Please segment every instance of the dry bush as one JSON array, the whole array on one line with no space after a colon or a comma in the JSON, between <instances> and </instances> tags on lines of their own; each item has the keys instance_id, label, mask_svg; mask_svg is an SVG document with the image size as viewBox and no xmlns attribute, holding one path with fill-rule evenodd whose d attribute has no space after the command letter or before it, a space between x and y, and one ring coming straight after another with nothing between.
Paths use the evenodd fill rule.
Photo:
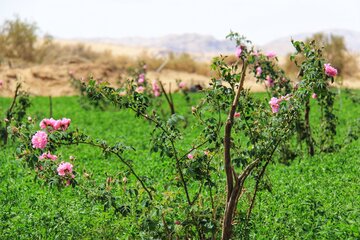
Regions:
<instances>
[{"instance_id":1,"label":"dry bush","mask_svg":"<svg viewBox=\"0 0 360 240\"><path fill-rule=\"evenodd\" d=\"M0 58L3 59L7 58L12 59L21 59L25 61L34 61L35 44L37 40L37 36L36 33L37 27L35 23L30 23L17 17L13 20L6 20L0 28Z\"/></svg>"}]
</instances>

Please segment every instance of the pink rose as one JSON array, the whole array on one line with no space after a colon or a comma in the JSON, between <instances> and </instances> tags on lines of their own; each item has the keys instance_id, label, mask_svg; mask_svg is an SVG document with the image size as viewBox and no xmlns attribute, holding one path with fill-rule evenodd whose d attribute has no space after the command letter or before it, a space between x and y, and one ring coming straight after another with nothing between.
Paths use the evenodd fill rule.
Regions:
<instances>
[{"instance_id":1,"label":"pink rose","mask_svg":"<svg viewBox=\"0 0 360 240\"><path fill-rule=\"evenodd\" d=\"M31 141L33 145L31 146L34 148L44 149L46 147L47 143L47 134L43 131L37 131L35 135L33 136Z\"/></svg>"},{"instance_id":2,"label":"pink rose","mask_svg":"<svg viewBox=\"0 0 360 240\"><path fill-rule=\"evenodd\" d=\"M270 76L266 76L267 86L269 87L273 87L274 86L274 82L273 78L272 80Z\"/></svg>"},{"instance_id":3,"label":"pink rose","mask_svg":"<svg viewBox=\"0 0 360 240\"><path fill-rule=\"evenodd\" d=\"M324 64L325 72L325 74L329 76L334 77L336 76L338 72L336 71L338 70L333 67L328 63L329 64Z\"/></svg>"},{"instance_id":4,"label":"pink rose","mask_svg":"<svg viewBox=\"0 0 360 240\"><path fill-rule=\"evenodd\" d=\"M143 93L145 89L144 88L143 86L140 86L136 88L135 91L139 93Z\"/></svg>"},{"instance_id":5,"label":"pink rose","mask_svg":"<svg viewBox=\"0 0 360 240\"><path fill-rule=\"evenodd\" d=\"M262 72L262 69L259 65L256 69L256 76L260 76Z\"/></svg>"},{"instance_id":6,"label":"pink rose","mask_svg":"<svg viewBox=\"0 0 360 240\"><path fill-rule=\"evenodd\" d=\"M161 96L160 95L160 89L159 85L158 85L156 80L155 79L152 83L152 89L155 97Z\"/></svg>"},{"instance_id":7,"label":"pink rose","mask_svg":"<svg viewBox=\"0 0 360 240\"><path fill-rule=\"evenodd\" d=\"M258 55L259 57L259 52L255 50L254 51L252 54L252 55L257 57Z\"/></svg>"},{"instance_id":8,"label":"pink rose","mask_svg":"<svg viewBox=\"0 0 360 240\"><path fill-rule=\"evenodd\" d=\"M53 160L53 161L57 160L58 157L55 155L53 155L48 152L49 153L44 153L40 156L39 157L40 160L47 159Z\"/></svg>"},{"instance_id":9,"label":"pink rose","mask_svg":"<svg viewBox=\"0 0 360 240\"><path fill-rule=\"evenodd\" d=\"M270 105L273 113L277 113L279 110L280 105L279 104L281 101L282 100L275 97L272 97L270 101L269 102Z\"/></svg>"},{"instance_id":10,"label":"pink rose","mask_svg":"<svg viewBox=\"0 0 360 240\"><path fill-rule=\"evenodd\" d=\"M180 82L178 86L179 86L180 89L184 88L186 85L186 83L184 82Z\"/></svg>"},{"instance_id":11,"label":"pink rose","mask_svg":"<svg viewBox=\"0 0 360 240\"><path fill-rule=\"evenodd\" d=\"M67 162L64 162L60 163L60 164L57 169L58 175L63 176L64 176L69 173L71 174L72 172L73 165ZM75 175L71 175L73 179L73 177Z\"/></svg>"},{"instance_id":12,"label":"pink rose","mask_svg":"<svg viewBox=\"0 0 360 240\"><path fill-rule=\"evenodd\" d=\"M158 91L154 91L154 95L155 97L159 97L160 96L160 92Z\"/></svg>"},{"instance_id":13,"label":"pink rose","mask_svg":"<svg viewBox=\"0 0 360 240\"><path fill-rule=\"evenodd\" d=\"M195 157L193 155L189 153L188 156L187 154L188 159L193 159Z\"/></svg>"},{"instance_id":14,"label":"pink rose","mask_svg":"<svg viewBox=\"0 0 360 240\"><path fill-rule=\"evenodd\" d=\"M142 72L139 76L138 83L140 84L144 83L145 79L145 76Z\"/></svg>"},{"instance_id":15,"label":"pink rose","mask_svg":"<svg viewBox=\"0 0 360 240\"><path fill-rule=\"evenodd\" d=\"M317 94L315 93L313 93L312 96L313 99L317 99Z\"/></svg>"},{"instance_id":16,"label":"pink rose","mask_svg":"<svg viewBox=\"0 0 360 240\"><path fill-rule=\"evenodd\" d=\"M274 51L270 51L266 53L266 55L268 58L272 58L276 57L276 53Z\"/></svg>"},{"instance_id":17,"label":"pink rose","mask_svg":"<svg viewBox=\"0 0 360 240\"><path fill-rule=\"evenodd\" d=\"M242 49L239 45L236 49L235 53L236 57L240 58L242 51Z\"/></svg>"},{"instance_id":18,"label":"pink rose","mask_svg":"<svg viewBox=\"0 0 360 240\"><path fill-rule=\"evenodd\" d=\"M285 100L287 101L290 100L291 96L292 95L288 94L284 96L281 96L280 101Z\"/></svg>"},{"instance_id":19,"label":"pink rose","mask_svg":"<svg viewBox=\"0 0 360 240\"><path fill-rule=\"evenodd\" d=\"M239 112L235 112L234 116L235 118L239 118L240 117L240 113Z\"/></svg>"},{"instance_id":20,"label":"pink rose","mask_svg":"<svg viewBox=\"0 0 360 240\"><path fill-rule=\"evenodd\" d=\"M63 130L64 131L66 131L68 128L71 122L71 119L65 118L60 119L62 120L57 120L61 123L60 124L59 128Z\"/></svg>"}]
</instances>

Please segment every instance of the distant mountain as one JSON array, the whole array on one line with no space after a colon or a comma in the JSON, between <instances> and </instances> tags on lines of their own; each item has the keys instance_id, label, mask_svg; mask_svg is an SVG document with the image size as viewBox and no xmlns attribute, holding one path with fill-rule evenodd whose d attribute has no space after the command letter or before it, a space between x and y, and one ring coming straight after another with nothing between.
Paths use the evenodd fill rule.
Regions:
<instances>
[{"instance_id":1,"label":"distant mountain","mask_svg":"<svg viewBox=\"0 0 360 240\"><path fill-rule=\"evenodd\" d=\"M227 40L219 40L213 37L208 35L192 34L188 34L174 35L169 35L162 37L154 38L132 37L123 38L115 39L92 39L92 41L114 44L118 44L130 46L136 46L157 49L161 50L162 54L167 54L168 52L181 53L189 53L197 55L203 55L225 53L232 52L234 49L234 44Z\"/></svg>"},{"instance_id":2,"label":"distant mountain","mask_svg":"<svg viewBox=\"0 0 360 240\"><path fill-rule=\"evenodd\" d=\"M266 44L261 47L264 51L275 51L279 55L285 55L289 53L295 51L290 41L291 39L298 40L304 40L307 38L312 36L315 32L309 33L298 34L291 36L280 38L272 41ZM338 29L332 30L326 30L321 32L328 36L333 35L343 36L344 38L347 49L351 52L360 53L360 32Z\"/></svg>"},{"instance_id":3,"label":"distant mountain","mask_svg":"<svg viewBox=\"0 0 360 240\"><path fill-rule=\"evenodd\" d=\"M190 34L182 34L180 35L169 35L162 37L154 38L132 37L115 39L109 38L91 39L81 40L84 41L99 42L103 43L116 44L135 47L158 49L158 54L166 55L169 52L181 53L185 52L194 55L198 59L210 59L210 57L221 53L224 54L232 53L234 50L234 43L228 40L219 40L210 35ZM265 51L275 51L280 56L286 55L294 50L290 42L291 38L295 40L304 40L308 37L312 36L315 33L303 33L281 38L272 41L262 46L257 47ZM327 30L322 32L329 36L331 34L344 36L346 45L349 50L356 53L360 53L360 32L345 30Z\"/></svg>"}]
</instances>

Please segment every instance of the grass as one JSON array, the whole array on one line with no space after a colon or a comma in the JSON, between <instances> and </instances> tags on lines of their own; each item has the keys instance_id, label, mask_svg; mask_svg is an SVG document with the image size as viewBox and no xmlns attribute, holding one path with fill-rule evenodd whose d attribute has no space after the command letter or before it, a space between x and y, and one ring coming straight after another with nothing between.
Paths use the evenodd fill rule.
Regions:
<instances>
[{"instance_id":1,"label":"grass","mask_svg":"<svg viewBox=\"0 0 360 240\"><path fill-rule=\"evenodd\" d=\"M359 139L334 153L317 155L311 158L305 155L297 158L289 166L273 163L267 172L272 191L260 191L254 210L249 232L249 239L360 239L360 233L360 194L360 167L360 158ZM35 173L14 157L15 144L0 149L0 202L1 206L0 219L0 239L147 239L142 233L141 220L131 215L125 217L111 210L105 211L102 204L86 197L80 188L67 188L60 192L42 185L35 181ZM88 111L80 108L76 97L53 98L54 118L68 117L72 119L71 128L79 128L95 138L102 138L111 143L122 141L135 147L136 151L127 153L126 157L133 160L135 168L141 176L146 175L149 183L164 192L168 182L173 182L175 175L172 161L157 154L148 152L150 144L149 139L152 129L152 125L134 117L132 113L125 111L118 111L111 108L107 111L92 110ZM104 184L106 177L111 176L120 180L126 175L130 182L135 182L126 169L117 159L112 157L105 159L100 150L85 146L74 146L60 149L63 159L67 160L70 155L76 156L75 164L78 174L89 173L97 185ZM340 102L338 98L336 107L339 120L337 143L341 144L346 137L349 128L354 121L356 116L360 116L360 108L343 94ZM48 98L32 98L32 106L29 111L29 115L38 120L48 116ZM186 116L191 124L191 107L200 96L192 94L192 102L186 103L180 95L174 95L178 111ZM142 204L132 203L124 192L118 191L117 195L121 204ZM194 136L198 134L197 129L189 126L186 136ZM311 117L315 120L314 129L316 129L318 116L317 108L315 106ZM0 106L8 106L11 99L0 98ZM183 141L184 146L189 146L192 142L187 138ZM235 236L240 236L240 227L235 227ZM220 198L224 191L221 188L218 194ZM262 93L257 97L265 97ZM177 217L182 217L180 212ZM0 111L5 111L4 107Z\"/></svg>"}]
</instances>

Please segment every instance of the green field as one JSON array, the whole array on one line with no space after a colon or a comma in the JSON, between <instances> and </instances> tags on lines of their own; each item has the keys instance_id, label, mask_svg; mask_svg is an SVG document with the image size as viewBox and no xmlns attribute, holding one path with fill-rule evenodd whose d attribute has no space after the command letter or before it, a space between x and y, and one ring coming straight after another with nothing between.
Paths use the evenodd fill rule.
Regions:
<instances>
[{"instance_id":1,"label":"green field","mask_svg":"<svg viewBox=\"0 0 360 240\"><path fill-rule=\"evenodd\" d=\"M351 141L347 138L350 127L354 129L359 122L360 106L352 101L346 93L342 92L336 103L336 113L339 119L338 132L336 142L340 149L335 153L318 154L311 158L306 155L299 156L288 165L273 163L268 170L266 179L271 184L271 191L260 191L257 200L248 232L250 239L360 239L360 139ZM11 142L6 148L1 147L0 156L0 202L1 206L0 219L0 239L150 239L142 233L142 220L133 212L125 216L115 212L111 207L105 211L102 203L86 196L82 188L82 178L79 178L79 186L75 188L68 187L61 191L44 186L35 179L35 173L15 157L16 144ZM150 144L149 140L153 127L150 123L135 117L132 112L110 108L106 111L94 110L85 110L80 107L77 97L53 98L53 108L54 118L68 117L72 120L71 129L79 128L94 138L106 139L110 143L121 141L137 150L126 153L128 158L133 160L134 167L140 176L147 176L147 183L155 188L165 192L168 183L173 181L176 175L172 161L155 153L149 153ZM76 157L75 166L78 175L89 174L92 180L91 184L99 186L104 185L106 178L111 177L120 181L127 175L129 183L135 183L135 179L129 175L125 166L115 157L104 158L101 151L92 147L82 145L61 148L60 152L63 159L67 159L72 155ZM180 95L175 95L176 110L188 119L188 127L183 142L185 151L191 143L191 137L200 133L192 123L191 107L202 93L191 96L191 103L186 103ZM32 105L27 115L39 120L49 115L49 98L32 98ZM141 203L134 203L122 186L112 192L121 205L141 207ZM0 98L0 104L2 113L10 103L11 99ZM224 188L217 191L218 198L223 198L225 194L225 179L218 184ZM312 117L314 123L313 128L316 133L318 114L315 106ZM176 220L181 220L182 212L170 214L176 219L167 219L171 225ZM241 227L235 227L235 237L240 235ZM344 146L345 141L351 142ZM264 97L264 93L257 96Z\"/></svg>"}]
</instances>

